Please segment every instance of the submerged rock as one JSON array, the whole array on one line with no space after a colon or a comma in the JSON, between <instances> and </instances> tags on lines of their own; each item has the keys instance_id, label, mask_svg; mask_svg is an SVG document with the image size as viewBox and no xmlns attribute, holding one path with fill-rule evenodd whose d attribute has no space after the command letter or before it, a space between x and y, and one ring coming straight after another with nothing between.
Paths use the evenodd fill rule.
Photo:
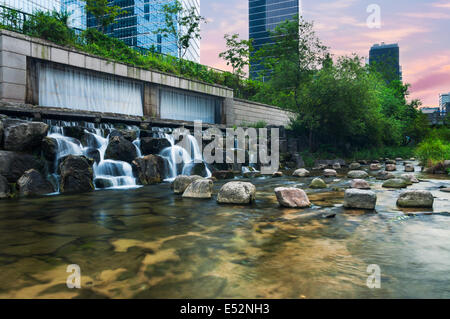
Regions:
<instances>
[{"instance_id":1,"label":"submerged rock","mask_svg":"<svg viewBox=\"0 0 450 319\"><path fill-rule=\"evenodd\" d=\"M28 154L19 153L8 151L0 151L0 175L2 175L11 183L15 183L26 171L30 169L34 169L41 170L43 167L43 163L33 156Z\"/></svg>"},{"instance_id":2,"label":"submerged rock","mask_svg":"<svg viewBox=\"0 0 450 319\"><path fill-rule=\"evenodd\" d=\"M434 198L431 192L422 190L410 190L402 193L398 199L396 204L400 207L409 208L433 208Z\"/></svg>"},{"instance_id":3,"label":"submerged rock","mask_svg":"<svg viewBox=\"0 0 450 319\"><path fill-rule=\"evenodd\" d=\"M364 179L369 177L368 173L364 171L358 170L354 170L349 172L348 171L347 177L353 179Z\"/></svg>"},{"instance_id":4,"label":"submerged rock","mask_svg":"<svg viewBox=\"0 0 450 319\"><path fill-rule=\"evenodd\" d=\"M0 199L2 199L10 197L10 187L8 181L4 176L0 175Z\"/></svg>"},{"instance_id":5,"label":"submerged rock","mask_svg":"<svg viewBox=\"0 0 450 319\"><path fill-rule=\"evenodd\" d=\"M406 181L404 179L398 178L393 178L395 179L390 179L383 183L382 187L387 188L405 188L408 186Z\"/></svg>"},{"instance_id":6,"label":"submerged rock","mask_svg":"<svg viewBox=\"0 0 450 319\"><path fill-rule=\"evenodd\" d=\"M309 187L313 189L322 189L327 187L327 185L323 180L319 178L314 178L316 179L313 179Z\"/></svg>"},{"instance_id":7,"label":"submerged rock","mask_svg":"<svg viewBox=\"0 0 450 319\"><path fill-rule=\"evenodd\" d=\"M323 171L323 175L326 177L336 177L337 175L337 174L336 170L332 169L326 169Z\"/></svg>"},{"instance_id":8,"label":"submerged rock","mask_svg":"<svg viewBox=\"0 0 450 319\"><path fill-rule=\"evenodd\" d=\"M158 183L162 182L164 178L165 166L165 160L161 156L157 155L147 155L147 156L136 158L132 163L133 170L139 181L143 185L149 185Z\"/></svg>"},{"instance_id":9,"label":"submerged rock","mask_svg":"<svg viewBox=\"0 0 450 319\"><path fill-rule=\"evenodd\" d=\"M350 164L349 167L350 170L357 170L361 168L361 164L357 162L354 162Z\"/></svg>"},{"instance_id":10,"label":"submerged rock","mask_svg":"<svg viewBox=\"0 0 450 319\"><path fill-rule=\"evenodd\" d=\"M117 136L110 138L105 154L105 159L109 159L122 161L127 162L131 164L137 156L137 151L135 145L121 136Z\"/></svg>"},{"instance_id":11,"label":"submerged rock","mask_svg":"<svg viewBox=\"0 0 450 319\"><path fill-rule=\"evenodd\" d=\"M297 169L293 174L293 176L302 177L306 177L310 176L310 172L307 170L303 168L299 168L301 169Z\"/></svg>"},{"instance_id":12,"label":"submerged rock","mask_svg":"<svg viewBox=\"0 0 450 319\"><path fill-rule=\"evenodd\" d=\"M307 195L304 190L299 189L297 188L293 188L279 187L274 190L278 201L280 205L284 207L295 208L306 208L312 206Z\"/></svg>"},{"instance_id":13,"label":"submerged rock","mask_svg":"<svg viewBox=\"0 0 450 319\"><path fill-rule=\"evenodd\" d=\"M198 179L194 181L193 181L186 189L183 194L182 197L187 198L195 198L208 199L212 197L213 181L210 179Z\"/></svg>"},{"instance_id":14,"label":"submerged rock","mask_svg":"<svg viewBox=\"0 0 450 319\"><path fill-rule=\"evenodd\" d=\"M52 184L42 176L40 172L34 169L32 169L27 171L21 176L17 182L17 186L20 194L26 196L48 194L54 192Z\"/></svg>"},{"instance_id":15,"label":"submerged rock","mask_svg":"<svg viewBox=\"0 0 450 319\"><path fill-rule=\"evenodd\" d=\"M235 176L233 171L231 170L220 170L212 172L212 176L214 177L218 180L231 179L235 178L233 177Z\"/></svg>"},{"instance_id":16,"label":"submerged rock","mask_svg":"<svg viewBox=\"0 0 450 319\"><path fill-rule=\"evenodd\" d=\"M170 142L167 139L163 138L144 137L140 139L140 145L141 151L143 155L156 154L158 154L164 149L171 146Z\"/></svg>"},{"instance_id":17,"label":"submerged rock","mask_svg":"<svg viewBox=\"0 0 450 319\"><path fill-rule=\"evenodd\" d=\"M7 150L12 151L29 152L35 149L41 145L42 140L47 134L49 126L47 124L39 122L27 122L16 125L10 126L4 130L4 149Z\"/></svg>"},{"instance_id":18,"label":"submerged rock","mask_svg":"<svg viewBox=\"0 0 450 319\"><path fill-rule=\"evenodd\" d=\"M188 176L184 175L180 175L175 178L175 179L172 184L172 187L175 194L180 194L184 193L187 188L190 184L196 180L201 179L204 177L196 175Z\"/></svg>"},{"instance_id":19,"label":"submerged rock","mask_svg":"<svg viewBox=\"0 0 450 319\"><path fill-rule=\"evenodd\" d=\"M376 202L377 198L375 192L369 190L353 189L349 189L345 191L344 202L344 207L347 208L374 210L376 206Z\"/></svg>"},{"instance_id":20,"label":"submerged rock","mask_svg":"<svg viewBox=\"0 0 450 319\"><path fill-rule=\"evenodd\" d=\"M112 181L108 179L104 178L96 178L94 181L95 187L99 189L104 189L109 188L114 186Z\"/></svg>"},{"instance_id":21,"label":"submerged rock","mask_svg":"<svg viewBox=\"0 0 450 319\"><path fill-rule=\"evenodd\" d=\"M83 156L79 156L69 155L63 161L60 165L61 178L60 185L60 189L62 193L69 192L86 192L95 190L93 183L93 171L91 165L93 163Z\"/></svg>"},{"instance_id":22,"label":"submerged rock","mask_svg":"<svg viewBox=\"0 0 450 319\"><path fill-rule=\"evenodd\" d=\"M351 188L358 189L369 189L371 188L368 182L362 179L353 179L351 182Z\"/></svg>"},{"instance_id":23,"label":"submerged rock","mask_svg":"<svg viewBox=\"0 0 450 319\"><path fill-rule=\"evenodd\" d=\"M229 182L222 186L218 194L217 199L217 203L230 204L251 204L255 199L256 191L256 187L252 183L246 182L238 182L232 181L234 182Z\"/></svg>"}]
</instances>

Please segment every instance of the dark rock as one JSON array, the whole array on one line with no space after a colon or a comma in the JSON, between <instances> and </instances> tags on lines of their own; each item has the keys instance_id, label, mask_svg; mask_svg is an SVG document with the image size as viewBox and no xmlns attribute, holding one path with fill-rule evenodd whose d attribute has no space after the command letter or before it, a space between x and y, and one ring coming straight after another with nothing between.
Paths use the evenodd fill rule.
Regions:
<instances>
[{"instance_id":1,"label":"dark rock","mask_svg":"<svg viewBox=\"0 0 450 319\"><path fill-rule=\"evenodd\" d=\"M164 149L171 146L169 141L168 140L164 138L142 137L140 146L141 146L141 151L143 155L156 154L158 154Z\"/></svg>"},{"instance_id":2,"label":"dark rock","mask_svg":"<svg viewBox=\"0 0 450 319\"><path fill-rule=\"evenodd\" d=\"M133 170L139 181L143 185L149 185L159 183L163 181L165 174L165 160L161 156L155 155L148 155L143 157L137 158L132 162Z\"/></svg>"},{"instance_id":3,"label":"dark rock","mask_svg":"<svg viewBox=\"0 0 450 319\"><path fill-rule=\"evenodd\" d=\"M85 153L87 157L92 159L94 162L98 164L100 161L101 160L101 156L99 150L94 148L88 148L85 152Z\"/></svg>"},{"instance_id":4,"label":"dark rock","mask_svg":"<svg viewBox=\"0 0 450 319\"><path fill-rule=\"evenodd\" d=\"M63 128L64 135L70 137L74 138L80 141L81 141L83 137L85 134L85 130L83 127L79 126L67 126Z\"/></svg>"},{"instance_id":5,"label":"dark rock","mask_svg":"<svg viewBox=\"0 0 450 319\"><path fill-rule=\"evenodd\" d=\"M147 137L152 137L154 136L154 132L150 130L141 130L140 133L140 137L141 139Z\"/></svg>"},{"instance_id":6,"label":"dark rock","mask_svg":"<svg viewBox=\"0 0 450 319\"><path fill-rule=\"evenodd\" d=\"M103 189L113 187L113 182L111 180L103 178L97 178L94 180L95 186L95 187L99 189Z\"/></svg>"},{"instance_id":7,"label":"dark rock","mask_svg":"<svg viewBox=\"0 0 450 319\"><path fill-rule=\"evenodd\" d=\"M214 171L212 174L212 176L216 178L217 180L232 179L235 177L235 176L232 170L221 170L217 171Z\"/></svg>"},{"instance_id":8,"label":"dark rock","mask_svg":"<svg viewBox=\"0 0 450 319\"><path fill-rule=\"evenodd\" d=\"M48 128L49 128L47 124L39 122L28 122L10 126L4 130L4 150L15 151L30 152L39 147L40 147L42 140L47 134Z\"/></svg>"},{"instance_id":9,"label":"dark rock","mask_svg":"<svg viewBox=\"0 0 450 319\"><path fill-rule=\"evenodd\" d=\"M15 183L27 170L33 169L42 170L44 166L42 162L32 155L26 154L7 151L0 151L0 175L2 175L11 183Z\"/></svg>"},{"instance_id":10,"label":"dark rock","mask_svg":"<svg viewBox=\"0 0 450 319\"><path fill-rule=\"evenodd\" d=\"M207 176L207 167L205 163L195 163L191 164L193 165L191 169L190 174L191 175Z\"/></svg>"},{"instance_id":11,"label":"dark rock","mask_svg":"<svg viewBox=\"0 0 450 319\"><path fill-rule=\"evenodd\" d=\"M0 121L0 149L3 148L3 139L4 129L4 125L2 121Z\"/></svg>"},{"instance_id":12,"label":"dark rock","mask_svg":"<svg viewBox=\"0 0 450 319\"><path fill-rule=\"evenodd\" d=\"M0 199L8 198L10 195L10 187L8 181L4 176L0 175Z\"/></svg>"},{"instance_id":13,"label":"dark rock","mask_svg":"<svg viewBox=\"0 0 450 319\"><path fill-rule=\"evenodd\" d=\"M53 162L56 158L56 157L58 150L58 144L56 139L49 137L44 137L42 141L42 151L44 156L47 161Z\"/></svg>"},{"instance_id":14,"label":"dark rock","mask_svg":"<svg viewBox=\"0 0 450 319\"><path fill-rule=\"evenodd\" d=\"M101 146L100 142L96 139L94 135L89 133L85 133L80 140L82 145L86 147L95 148L100 148Z\"/></svg>"},{"instance_id":15,"label":"dark rock","mask_svg":"<svg viewBox=\"0 0 450 319\"><path fill-rule=\"evenodd\" d=\"M137 131L135 130L124 129L120 129L118 130L114 130L110 133L109 138L115 137L117 136L122 137L131 142L132 142L137 139Z\"/></svg>"},{"instance_id":16,"label":"dark rock","mask_svg":"<svg viewBox=\"0 0 450 319\"><path fill-rule=\"evenodd\" d=\"M54 192L52 184L42 176L40 172L34 169L32 169L27 171L21 176L17 182L17 186L19 190L20 195L27 196L47 194Z\"/></svg>"},{"instance_id":17,"label":"dark rock","mask_svg":"<svg viewBox=\"0 0 450 319\"><path fill-rule=\"evenodd\" d=\"M349 169L352 171L359 170L361 168L361 164L357 162L354 162L349 165Z\"/></svg>"},{"instance_id":18,"label":"dark rock","mask_svg":"<svg viewBox=\"0 0 450 319\"><path fill-rule=\"evenodd\" d=\"M60 184L60 188L61 192L86 192L94 190L93 179L93 171L91 165L93 163L83 156L78 156L68 155L63 161L60 165L61 179Z\"/></svg>"},{"instance_id":19,"label":"dark rock","mask_svg":"<svg viewBox=\"0 0 450 319\"><path fill-rule=\"evenodd\" d=\"M127 162L131 164L137 156L137 151L135 145L131 142L120 136L114 136L116 137L110 138L108 146L105 153L105 159L109 159L123 161Z\"/></svg>"}]
</instances>

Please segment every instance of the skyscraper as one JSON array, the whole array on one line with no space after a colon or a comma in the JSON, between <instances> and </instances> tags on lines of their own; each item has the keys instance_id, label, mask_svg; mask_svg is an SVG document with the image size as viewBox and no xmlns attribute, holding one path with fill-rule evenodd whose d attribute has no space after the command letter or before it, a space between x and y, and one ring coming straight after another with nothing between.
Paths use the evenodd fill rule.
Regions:
<instances>
[{"instance_id":1,"label":"skyscraper","mask_svg":"<svg viewBox=\"0 0 450 319\"><path fill-rule=\"evenodd\" d=\"M147 48L145 49L153 48L160 53L178 56L178 51L175 37L173 35L166 38L159 34L153 34L164 24L165 20L163 9L163 5L174 3L176 0L108 0L112 4L120 7L127 13L119 15L116 19L116 23L110 25L107 30L107 34L122 40L129 46ZM196 62L200 62L200 40L192 40L189 48L184 58ZM183 7L187 9L194 7L199 15L200 13L200 0L180 0ZM95 27L97 24L94 17L88 13L87 24L88 27Z\"/></svg>"},{"instance_id":2,"label":"skyscraper","mask_svg":"<svg viewBox=\"0 0 450 319\"><path fill-rule=\"evenodd\" d=\"M263 45L271 42L270 32L274 30L277 25L286 20L291 19L296 15L301 15L301 0L249 0L249 38L253 40L254 49L257 50L263 46ZM259 65L251 65L250 70L250 75L252 78L256 77L258 73L261 69Z\"/></svg>"},{"instance_id":3,"label":"skyscraper","mask_svg":"<svg viewBox=\"0 0 450 319\"><path fill-rule=\"evenodd\" d=\"M439 108L441 112L446 112L450 111L448 110L450 102L450 93L446 93L448 94L440 94L439 97Z\"/></svg>"},{"instance_id":4,"label":"skyscraper","mask_svg":"<svg viewBox=\"0 0 450 319\"><path fill-rule=\"evenodd\" d=\"M377 71L382 74L383 78L389 83L395 80L402 80L402 73L400 63L400 52L398 44L388 44L382 43L380 44L376 44L371 47L369 55L369 63L374 66Z\"/></svg>"}]
</instances>

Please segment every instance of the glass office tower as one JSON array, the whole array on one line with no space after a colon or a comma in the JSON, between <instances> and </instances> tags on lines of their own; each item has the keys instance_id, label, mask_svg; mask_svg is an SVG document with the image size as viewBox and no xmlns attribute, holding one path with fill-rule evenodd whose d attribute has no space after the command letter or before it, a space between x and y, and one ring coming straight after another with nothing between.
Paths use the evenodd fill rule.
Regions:
<instances>
[{"instance_id":1,"label":"glass office tower","mask_svg":"<svg viewBox=\"0 0 450 319\"><path fill-rule=\"evenodd\" d=\"M158 30L164 23L163 5L174 3L174 0L110 0L111 4L121 7L127 13L119 15L116 19L116 23L109 26L106 33L120 39L130 46L135 47L140 47L148 49L152 48L157 52L174 56L178 56L178 51L174 35L166 38L159 34L154 34L154 31ZM200 44L199 40L193 40L189 49L183 58L200 63ZM194 7L200 15L200 0L183 0L179 2L186 8ZM87 23L87 27L96 27L97 23L92 15L88 14Z\"/></svg>"},{"instance_id":2,"label":"glass office tower","mask_svg":"<svg viewBox=\"0 0 450 319\"><path fill-rule=\"evenodd\" d=\"M374 66L377 71L381 73L386 82L389 83L395 80L402 80L402 73L400 63L400 52L398 44L388 44L382 43L380 44L376 44L371 47L369 55L369 63Z\"/></svg>"},{"instance_id":3,"label":"glass office tower","mask_svg":"<svg viewBox=\"0 0 450 319\"><path fill-rule=\"evenodd\" d=\"M0 5L18 10L26 13L31 14L36 11L56 11L60 12L64 11L71 14L69 21L71 27L86 29L86 17L84 9L84 2L80 0L0 0Z\"/></svg>"},{"instance_id":4,"label":"glass office tower","mask_svg":"<svg viewBox=\"0 0 450 319\"><path fill-rule=\"evenodd\" d=\"M278 24L292 18L296 15L301 15L301 0L249 0L249 38L253 40L253 45L256 51L264 45L271 42L270 31L273 31ZM250 66L250 77L255 78L261 69L259 65L255 64Z\"/></svg>"}]
</instances>

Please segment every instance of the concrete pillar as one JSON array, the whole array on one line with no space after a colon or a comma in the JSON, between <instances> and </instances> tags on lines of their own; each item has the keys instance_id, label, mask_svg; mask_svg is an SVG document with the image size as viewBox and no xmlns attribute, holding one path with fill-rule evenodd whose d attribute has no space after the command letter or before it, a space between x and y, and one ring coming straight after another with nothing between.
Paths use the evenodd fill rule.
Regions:
<instances>
[{"instance_id":1,"label":"concrete pillar","mask_svg":"<svg viewBox=\"0 0 450 319\"><path fill-rule=\"evenodd\" d=\"M225 114L224 118L222 120L223 124L225 124L229 127L235 126L236 122L236 116L234 108L234 104L235 102L233 98L224 98L223 105L223 114Z\"/></svg>"},{"instance_id":2,"label":"concrete pillar","mask_svg":"<svg viewBox=\"0 0 450 319\"><path fill-rule=\"evenodd\" d=\"M160 107L159 90L159 86L150 83L146 83L145 82L144 87L143 111L144 116L159 119L160 117Z\"/></svg>"}]
</instances>

